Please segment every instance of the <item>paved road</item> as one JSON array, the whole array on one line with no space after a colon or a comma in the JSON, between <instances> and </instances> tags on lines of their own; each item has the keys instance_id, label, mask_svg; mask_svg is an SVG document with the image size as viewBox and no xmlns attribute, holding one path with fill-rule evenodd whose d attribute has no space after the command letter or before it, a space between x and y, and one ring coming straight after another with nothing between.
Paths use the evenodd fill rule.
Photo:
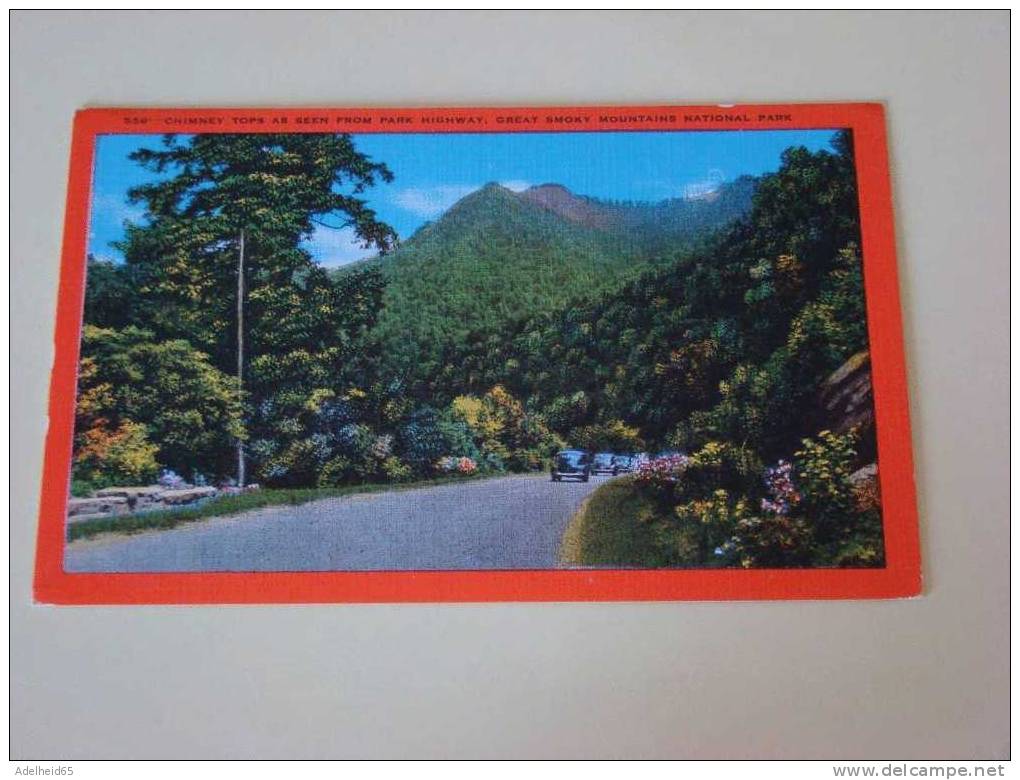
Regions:
<instances>
[{"instance_id":1,"label":"paved road","mask_svg":"<svg viewBox=\"0 0 1020 780\"><path fill-rule=\"evenodd\" d=\"M555 568L559 544L569 520L583 499L606 478L594 478L588 483L550 481L547 475L525 475L377 494L325 499L294 507L274 507L182 526L175 529L124 537L107 537L68 544L64 569L73 572L277 571L484 569Z\"/></svg>"}]
</instances>

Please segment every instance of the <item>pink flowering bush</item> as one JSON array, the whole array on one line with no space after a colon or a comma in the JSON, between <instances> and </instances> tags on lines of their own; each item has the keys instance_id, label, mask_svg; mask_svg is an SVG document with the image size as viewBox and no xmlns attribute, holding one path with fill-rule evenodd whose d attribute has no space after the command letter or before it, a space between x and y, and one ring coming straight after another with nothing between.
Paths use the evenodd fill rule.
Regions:
<instances>
[{"instance_id":1,"label":"pink flowering bush","mask_svg":"<svg viewBox=\"0 0 1020 780\"><path fill-rule=\"evenodd\" d=\"M660 490L670 488L676 484L690 464L690 457L678 454L655 458L641 462L638 467L635 474L635 482L640 486Z\"/></svg>"},{"instance_id":2,"label":"pink flowering bush","mask_svg":"<svg viewBox=\"0 0 1020 780\"><path fill-rule=\"evenodd\" d=\"M756 490L760 496L761 464L752 453L726 442L711 441L689 456L680 454L656 458L638 467L634 484L659 504L659 518L651 532L671 565L733 566L728 544L739 523L753 511L749 498Z\"/></svg>"},{"instance_id":3,"label":"pink flowering bush","mask_svg":"<svg viewBox=\"0 0 1020 780\"><path fill-rule=\"evenodd\" d=\"M801 496L795 486L792 475L793 469L792 464L784 460L779 460L776 466L766 469L764 476L764 483L769 495L761 500L761 508L763 512L779 515L785 515L801 501Z\"/></svg>"},{"instance_id":4,"label":"pink flowering bush","mask_svg":"<svg viewBox=\"0 0 1020 780\"><path fill-rule=\"evenodd\" d=\"M731 538L715 550L716 556L727 565L770 568L822 566L871 567L883 565L884 557L880 511L877 504L860 505L851 476L855 461L855 432L840 435L822 430L816 437L803 440L793 463L782 460L764 471L762 482L765 494L760 501L760 511L753 516L741 517L735 525Z\"/></svg>"},{"instance_id":5,"label":"pink flowering bush","mask_svg":"<svg viewBox=\"0 0 1020 780\"><path fill-rule=\"evenodd\" d=\"M760 514L740 518L735 525L733 536L714 551L720 559L742 567L784 567L809 565L811 560L813 537L812 529L803 517L797 516L796 511L803 500L793 478L793 463L780 459L775 466L765 469L762 479L767 495L760 500Z\"/></svg>"},{"instance_id":6,"label":"pink flowering bush","mask_svg":"<svg viewBox=\"0 0 1020 780\"><path fill-rule=\"evenodd\" d=\"M470 475L475 474L478 470L478 466L475 460L469 457L444 456L436 462L435 467L438 472L445 474L451 474Z\"/></svg>"}]
</instances>

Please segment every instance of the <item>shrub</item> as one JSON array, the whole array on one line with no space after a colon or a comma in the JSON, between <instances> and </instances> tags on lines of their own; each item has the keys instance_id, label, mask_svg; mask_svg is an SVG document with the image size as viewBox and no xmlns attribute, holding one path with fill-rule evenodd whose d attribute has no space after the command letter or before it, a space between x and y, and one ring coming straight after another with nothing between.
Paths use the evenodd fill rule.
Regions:
<instances>
[{"instance_id":1,"label":"shrub","mask_svg":"<svg viewBox=\"0 0 1020 780\"><path fill-rule=\"evenodd\" d=\"M450 456L444 456L437 461L435 465L436 471L446 474L452 473L456 468L457 458Z\"/></svg>"},{"instance_id":2,"label":"shrub","mask_svg":"<svg viewBox=\"0 0 1020 780\"><path fill-rule=\"evenodd\" d=\"M489 451L483 452L482 459L479 461L481 469L487 472L501 472L505 470L505 465L501 456L497 452Z\"/></svg>"},{"instance_id":3,"label":"shrub","mask_svg":"<svg viewBox=\"0 0 1020 780\"><path fill-rule=\"evenodd\" d=\"M453 474L470 475L478 472L478 464L474 459L467 457L463 457L445 456L437 461L435 465L436 470L443 474Z\"/></svg>"},{"instance_id":4,"label":"shrub","mask_svg":"<svg viewBox=\"0 0 1020 780\"><path fill-rule=\"evenodd\" d=\"M498 464L498 470L502 470L508 467L511 457L511 451L505 444L498 439L491 438L484 440L481 444L481 448L484 461L491 464Z\"/></svg>"},{"instance_id":5,"label":"shrub","mask_svg":"<svg viewBox=\"0 0 1020 780\"><path fill-rule=\"evenodd\" d=\"M137 442L140 435L153 444L158 462L183 474L192 474L195 470L219 477L233 472L237 437L244 435L236 381L215 368L207 356L183 340L155 341L151 332L133 327L117 330L86 325L83 332L76 415L76 450L96 445L97 430L121 431L120 438ZM112 473L103 479L123 479L126 473ZM145 426L139 433L127 434L133 425ZM146 471L141 465L115 467ZM91 468L99 468L94 460Z\"/></svg>"},{"instance_id":6,"label":"shrub","mask_svg":"<svg viewBox=\"0 0 1020 780\"><path fill-rule=\"evenodd\" d=\"M545 407L543 415L550 428L561 433L580 426L588 415L591 404L590 399L584 391L578 391L569 396L560 396L555 398Z\"/></svg>"},{"instance_id":7,"label":"shrub","mask_svg":"<svg viewBox=\"0 0 1020 780\"><path fill-rule=\"evenodd\" d=\"M509 470L515 472L522 472L533 471L542 469L547 457L543 452L535 449L518 449L511 452L506 460L506 465Z\"/></svg>"},{"instance_id":8,"label":"shrub","mask_svg":"<svg viewBox=\"0 0 1020 780\"><path fill-rule=\"evenodd\" d=\"M635 484L659 492L671 490L682 476L690 462L690 458L683 455L670 455L672 456L659 457L640 463L636 471Z\"/></svg>"},{"instance_id":9,"label":"shrub","mask_svg":"<svg viewBox=\"0 0 1020 780\"><path fill-rule=\"evenodd\" d=\"M854 469L857 435L855 431L840 435L824 429L813 439L804 439L800 450L796 453L797 465L797 479L803 496L802 513L812 519L821 542L829 541L839 534L841 526L845 526L848 518L856 514L855 489L850 477Z\"/></svg>"},{"instance_id":10,"label":"shrub","mask_svg":"<svg viewBox=\"0 0 1020 780\"><path fill-rule=\"evenodd\" d=\"M769 495L761 501L761 511L781 515L787 515L791 508L799 504L801 497L793 481L792 475L793 467L791 463L781 459L776 466L766 469L764 476L764 482Z\"/></svg>"},{"instance_id":11,"label":"shrub","mask_svg":"<svg viewBox=\"0 0 1020 780\"><path fill-rule=\"evenodd\" d=\"M651 524L651 535L655 548L655 557L661 560L664 566L701 566L705 564L705 544L702 538L702 529L694 525L671 522L663 522L660 516L655 516L659 519Z\"/></svg>"},{"instance_id":12,"label":"shrub","mask_svg":"<svg viewBox=\"0 0 1020 780\"><path fill-rule=\"evenodd\" d=\"M429 464L434 462L443 453L448 451L448 443L441 427L438 413L430 407L425 407L413 413L399 431L398 438L399 450L403 459L419 472L425 472Z\"/></svg>"},{"instance_id":13,"label":"shrub","mask_svg":"<svg viewBox=\"0 0 1020 780\"><path fill-rule=\"evenodd\" d=\"M679 504L674 509L674 513L680 525L681 535L689 549L693 543L699 561L706 564L726 562L719 551L726 542L731 539L735 528L749 517L748 501L740 496L734 496L724 488L715 489L708 497L695 499Z\"/></svg>"},{"instance_id":14,"label":"shrub","mask_svg":"<svg viewBox=\"0 0 1020 780\"><path fill-rule=\"evenodd\" d=\"M831 558L831 564L840 567L880 567L884 565L884 545L881 515L876 509L859 512L851 530L835 550Z\"/></svg>"},{"instance_id":15,"label":"shrub","mask_svg":"<svg viewBox=\"0 0 1020 780\"><path fill-rule=\"evenodd\" d=\"M335 433L335 447L337 452L347 457L353 462L358 462L367 459L375 442L375 437L370 428L362 424L349 423L340 427Z\"/></svg>"},{"instance_id":16,"label":"shrub","mask_svg":"<svg viewBox=\"0 0 1020 780\"><path fill-rule=\"evenodd\" d=\"M163 469L160 473L157 481L159 485L172 489L180 488L185 484L185 480L172 469Z\"/></svg>"},{"instance_id":17,"label":"shrub","mask_svg":"<svg viewBox=\"0 0 1020 780\"><path fill-rule=\"evenodd\" d=\"M866 482L855 485L851 478L857 458L858 431L852 430L844 435L822 430L814 439L805 439L797 456L797 478L803 494L801 509L805 518L815 529L818 546L816 564L847 567L873 567L884 565L884 544L877 482Z\"/></svg>"},{"instance_id":18,"label":"shrub","mask_svg":"<svg viewBox=\"0 0 1020 780\"><path fill-rule=\"evenodd\" d=\"M319 472L316 484L320 487L339 487L357 481L358 475L349 459L342 456L337 456L328 461Z\"/></svg>"},{"instance_id":19,"label":"shrub","mask_svg":"<svg viewBox=\"0 0 1020 780\"><path fill-rule=\"evenodd\" d=\"M760 501L760 512L737 523L732 538L721 547L721 555L744 567L777 567L812 566L871 567L882 565L884 559L880 513L867 487L855 486L849 478L856 457L854 432L842 436L823 430L814 439L805 439L796 455L796 465L782 461L765 471L763 482L767 495Z\"/></svg>"},{"instance_id":20,"label":"shrub","mask_svg":"<svg viewBox=\"0 0 1020 780\"><path fill-rule=\"evenodd\" d=\"M656 536L671 560L680 565L725 565L732 562L732 538L738 525L750 517L751 505L748 496L754 493L754 484L760 471L760 464L752 453L728 443L712 441L690 456L676 455L657 458L641 465L635 477L635 484L657 500L661 506Z\"/></svg>"},{"instance_id":21,"label":"shrub","mask_svg":"<svg viewBox=\"0 0 1020 780\"><path fill-rule=\"evenodd\" d=\"M308 439L300 439L293 442L278 454L259 465L258 472L261 481L273 487L291 487L315 484L322 462L314 442Z\"/></svg>"},{"instance_id":22,"label":"shrub","mask_svg":"<svg viewBox=\"0 0 1020 780\"><path fill-rule=\"evenodd\" d=\"M481 452L474 439L472 429L464 421L448 420L440 420L437 425L445 446L445 451L454 455L468 457L477 462L481 459Z\"/></svg>"},{"instance_id":23,"label":"shrub","mask_svg":"<svg viewBox=\"0 0 1020 780\"><path fill-rule=\"evenodd\" d=\"M760 515L742 518L736 525L732 538L718 549L716 553L737 563L744 568L754 567L763 568L785 568L811 565L815 554L813 533L809 523L803 518L765 512Z\"/></svg>"},{"instance_id":24,"label":"shrub","mask_svg":"<svg viewBox=\"0 0 1020 780\"><path fill-rule=\"evenodd\" d=\"M95 491L110 486L105 484L95 484L85 479L78 476L72 475L70 488L71 496L76 497L87 497L93 494Z\"/></svg>"},{"instance_id":25,"label":"shrub","mask_svg":"<svg viewBox=\"0 0 1020 780\"><path fill-rule=\"evenodd\" d=\"M371 456L377 460L384 461L392 455L394 438L392 434L382 434L376 436L373 441L370 450Z\"/></svg>"},{"instance_id":26,"label":"shrub","mask_svg":"<svg viewBox=\"0 0 1020 780\"><path fill-rule=\"evenodd\" d=\"M856 508L860 512L876 511L880 509L881 505L881 494L879 484L877 479L866 479L855 484L853 490Z\"/></svg>"},{"instance_id":27,"label":"shrub","mask_svg":"<svg viewBox=\"0 0 1020 780\"><path fill-rule=\"evenodd\" d=\"M156 456L159 448L148 440L145 426L129 420L122 421L115 429L100 419L90 428L80 433L77 439L78 443L73 461L73 478L80 483L78 490L99 488L116 485L145 484L155 479L158 471Z\"/></svg>"},{"instance_id":28,"label":"shrub","mask_svg":"<svg viewBox=\"0 0 1020 780\"><path fill-rule=\"evenodd\" d=\"M645 449L645 444L637 428L626 425L623 421L616 419L602 423L580 427L571 431L569 437L572 444L577 447L591 451L607 450L617 452L637 452Z\"/></svg>"},{"instance_id":29,"label":"shrub","mask_svg":"<svg viewBox=\"0 0 1020 780\"><path fill-rule=\"evenodd\" d=\"M466 427L470 433L471 445L464 441L462 433L447 438L447 451L459 452L475 460L487 471L497 471L508 468L514 471L527 471L541 469L549 456L564 445L562 440L548 428L544 418L533 409L527 408L501 385L496 385L479 399L473 396L459 396L452 401L446 431L455 432L450 426Z\"/></svg>"},{"instance_id":30,"label":"shrub","mask_svg":"<svg viewBox=\"0 0 1020 780\"><path fill-rule=\"evenodd\" d=\"M760 491L759 482L762 466L756 455L749 450L727 442L710 441L688 458L682 481L677 482L677 497L681 499L705 498L721 488L735 495L751 496Z\"/></svg>"},{"instance_id":31,"label":"shrub","mask_svg":"<svg viewBox=\"0 0 1020 780\"><path fill-rule=\"evenodd\" d=\"M387 481L398 482L408 481L413 478L413 471L409 466L403 463L396 456L389 456L381 463L381 472Z\"/></svg>"},{"instance_id":32,"label":"shrub","mask_svg":"<svg viewBox=\"0 0 1020 780\"><path fill-rule=\"evenodd\" d=\"M715 554L726 561L745 567L788 567L808 564L812 557L814 540L812 529L802 518L790 516L802 499L793 479L793 465L781 459L776 466L766 469L762 480L767 493L760 501L760 511L757 515L740 517L735 525L733 536L715 550Z\"/></svg>"}]
</instances>

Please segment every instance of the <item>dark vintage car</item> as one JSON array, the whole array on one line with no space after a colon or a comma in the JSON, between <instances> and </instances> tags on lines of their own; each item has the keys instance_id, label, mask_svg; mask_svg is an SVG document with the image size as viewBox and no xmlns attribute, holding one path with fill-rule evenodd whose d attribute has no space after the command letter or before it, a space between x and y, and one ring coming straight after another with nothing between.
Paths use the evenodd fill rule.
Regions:
<instances>
[{"instance_id":1,"label":"dark vintage car","mask_svg":"<svg viewBox=\"0 0 1020 780\"><path fill-rule=\"evenodd\" d=\"M635 457L628 455L616 455L613 459L613 473L614 475L633 472L635 468Z\"/></svg>"},{"instance_id":2,"label":"dark vintage car","mask_svg":"<svg viewBox=\"0 0 1020 780\"><path fill-rule=\"evenodd\" d=\"M601 452L594 455L591 471L594 474L615 474L614 465L614 454L606 452Z\"/></svg>"},{"instance_id":3,"label":"dark vintage car","mask_svg":"<svg viewBox=\"0 0 1020 780\"><path fill-rule=\"evenodd\" d=\"M586 482L590 479L592 460L590 454L580 450L564 450L559 452L554 456L550 469L552 481L559 481L565 478L573 478Z\"/></svg>"}]
</instances>

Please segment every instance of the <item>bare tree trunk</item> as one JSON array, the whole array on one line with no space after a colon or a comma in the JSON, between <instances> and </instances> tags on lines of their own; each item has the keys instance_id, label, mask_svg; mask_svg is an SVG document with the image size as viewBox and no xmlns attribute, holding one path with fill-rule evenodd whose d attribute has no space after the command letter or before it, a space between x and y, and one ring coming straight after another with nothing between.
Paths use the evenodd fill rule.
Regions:
<instances>
[{"instance_id":1,"label":"bare tree trunk","mask_svg":"<svg viewBox=\"0 0 1020 780\"><path fill-rule=\"evenodd\" d=\"M237 377L239 398L243 398L244 335L244 321L243 317L244 303L244 267L245 245L245 232L241 228L239 236L238 276L237 295ZM243 439L237 438L237 479L238 487L244 487L246 478L245 469L245 457Z\"/></svg>"}]
</instances>

